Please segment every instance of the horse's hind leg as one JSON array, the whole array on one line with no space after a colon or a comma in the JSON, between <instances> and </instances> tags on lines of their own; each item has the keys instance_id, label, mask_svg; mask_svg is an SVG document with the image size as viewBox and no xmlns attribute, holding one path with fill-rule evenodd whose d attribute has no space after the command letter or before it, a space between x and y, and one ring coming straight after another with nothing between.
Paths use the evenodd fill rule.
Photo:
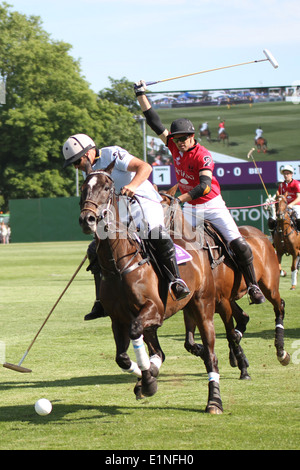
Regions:
<instances>
[{"instance_id":1,"label":"horse's hind leg","mask_svg":"<svg viewBox=\"0 0 300 470\"><path fill-rule=\"evenodd\" d=\"M221 317L225 326L229 349L230 351L229 357L231 366L236 367L237 365L241 372L240 377L241 380L249 380L250 376L248 372L249 363L240 344L241 336L239 332L234 328L233 317L233 313L232 309L234 303L234 307L235 309L235 302L231 303L227 300L224 300L220 305L219 303L217 310ZM235 311L236 315L238 311L237 308ZM240 328L243 329L241 324ZM242 314L239 312L239 316Z\"/></svg>"},{"instance_id":2,"label":"horse's hind leg","mask_svg":"<svg viewBox=\"0 0 300 470\"><path fill-rule=\"evenodd\" d=\"M284 325L285 307L285 303L283 299L281 299L278 288L273 287L273 289L269 288L263 283L259 282L262 291L267 299L273 306L274 311L275 315L275 342L274 342L276 350L277 358L282 365L288 365L290 361L290 356L288 352L284 348ZM272 276L268 276L269 283Z\"/></svg>"},{"instance_id":3,"label":"horse's hind leg","mask_svg":"<svg viewBox=\"0 0 300 470\"><path fill-rule=\"evenodd\" d=\"M243 311L243 310L236 302L232 302L231 304L233 316L236 322L236 326L235 329L240 335L242 339L242 337L246 330L247 323L249 322L249 317L247 313Z\"/></svg>"},{"instance_id":4,"label":"horse's hind leg","mask_svg":"<svg viewBox=\"0 0 300 470\"><path fill-rule=\"evenodd\" d=\"M290 356L288 352L284 348L284 328L283 321L285 313L285 303L283 299L281 299L281 306L280 310L274 306L274 311L276 316L275 323L275 342L274 342L277 353L277 358L282 365L285 366L289 364L290 360Z\"/></svg>"}]
</instances>

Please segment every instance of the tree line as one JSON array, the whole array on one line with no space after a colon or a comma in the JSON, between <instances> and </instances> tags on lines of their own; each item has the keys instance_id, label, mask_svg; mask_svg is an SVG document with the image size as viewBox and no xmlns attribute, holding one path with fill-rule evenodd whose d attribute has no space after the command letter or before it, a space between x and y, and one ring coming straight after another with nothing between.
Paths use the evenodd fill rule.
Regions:
<instances>
[{"instance_id":1,"label":"tree line","mask_svg":"<svg viewBox=\"0 0 300 470\"><path fill-rule=\"evenodd\" d=\"M118 81L108 77L112 86L96 93L90 89L89 84L81 74L80 63L71 56L72 45L64 42L52 40L49 34L43 29L40 16L27 16L11 10L11 6L4 2L0 4L0 79L5 85L5 103L0 105L0 209L4 212L8 210L9 199L75 196L75 171L72 166L63 170L62 145L71 134L85 133L91 136L98 146L120 145L138 157L142 158L142 131L134 116L140 112L134 96L133 84L124 77Z\"/></svg>"}]
</instances>

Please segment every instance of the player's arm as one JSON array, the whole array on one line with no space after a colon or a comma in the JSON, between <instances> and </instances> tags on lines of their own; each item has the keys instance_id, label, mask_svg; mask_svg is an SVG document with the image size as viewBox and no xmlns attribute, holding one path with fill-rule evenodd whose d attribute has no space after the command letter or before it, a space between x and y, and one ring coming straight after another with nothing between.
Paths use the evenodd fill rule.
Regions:
<instances>
[{"instance_id":1,"label":"player's arm","mask_svg":"<svg viewBox=\"0 0 300 470\"><path fill-rule=\"evenodd\" d=\"M137 189L142 183L148 179L152 171L152 167L147 163L135 157L133 157L130 162L126 170L130 172L136 172L133 178L129 184L124 186L121 191L121 194L125 195L129 197L133 197Z\"/></svg>"},{"instance_id":2,"label":"player's arm","mask_svg":"<svg viewBox=\"0 0 300 470\"><path fill-rule=\"evenodd\" d=\"M295 205L299 204L300 202L300 193L296 193L296 198L292 202L288 204L288 207L291 208Z\"/></svg>"},{"instance_id":3,"label":"player's arm","mask_svg":"<svg viewBox=\"0 0 300 470\"><path fill-rule=\"evenodd\" d=\"M199 172L199 184L193 188L193 189L188 192L181 195L177 198L182 202L188 202L190 201L206 195L207 194L211 191L212 171L210 170L203 170Z\"/></svg>"},{"instance_id":4,"label":"player's arm","mask_svg":"<svg viewBox=\"0 0 300 470\"><path fill-rule=\"evenodd\" d=\"M168 131L162 123L158 114L152 107L145 93L146 89L145 81L141 80L134 85L136 95L142 111L146 119L146 121L149 126L163 142L166 146L167 141L167 137L169 133Z\"/></svg>"}]
</instances>

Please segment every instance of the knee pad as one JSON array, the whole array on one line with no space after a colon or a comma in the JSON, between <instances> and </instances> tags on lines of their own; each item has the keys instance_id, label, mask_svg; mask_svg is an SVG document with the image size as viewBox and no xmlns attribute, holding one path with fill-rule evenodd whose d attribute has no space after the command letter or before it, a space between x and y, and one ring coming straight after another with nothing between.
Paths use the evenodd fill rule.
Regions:
<instances>
[{"instance_id":1,"label":"knee pad","mask_svg":"<svg viewBox=\"0 0 300 470\"><path fill-rule=\"evenodd\" d=\"M230 242L230 247L236 256L238 262L242 264L248 264L252 263L253 259L253 256L252 251L249 245L244 238L240 237Z\"/></svg>"}]
</instances>

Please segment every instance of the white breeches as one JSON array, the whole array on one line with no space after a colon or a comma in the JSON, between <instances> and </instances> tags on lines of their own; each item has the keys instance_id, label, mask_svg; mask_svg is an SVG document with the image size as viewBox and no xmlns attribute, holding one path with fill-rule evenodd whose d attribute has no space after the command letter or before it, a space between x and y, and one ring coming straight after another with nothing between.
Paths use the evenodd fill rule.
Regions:
<instances>
[{"instance_id":1,"label":"white breeches","mask_svg":"<svg viewBox=\"0 0 300 470\"><path fill-rule=\"evenodd\" d=\"M121 219L123 223L127 223L131 214L134 221L135 225L144 229L144 222L148 223L148 229L147 233L153 229L159 226L165 226L164 219L164 213L162 205L159 202L150 200L145 198L140 198L141 205L135 200L131 205L128 200L129 199L121 198L119 204L119 211ZM128 208L128 204L130 204L130 208Z\"/></svg>"},{"instance_id":2,"label":"white breeches","mask_svg":"<svg viewBox=\"0 0 300 470\"><path fill-rule=\"evenodd\" d=\"M298 220L299 218L300 220L300 205L298 204L293 206L292 205L292 210L294 210L296 212Z\"/></svg>"},{"instance_id":3,"label":"white breeches","mask_svg":"<svg viewBox=\"0 0 300 470\"><path fill-rule=\"evenodd\" d=\"M221 194L208 202L203 204L193 205L186 203L184 204L183 209L184 216L193 227L203 227L204 219L210 222L222 235L227 242L228 243L242 236L225 203Z\"/></svg>"}]
</instances>

